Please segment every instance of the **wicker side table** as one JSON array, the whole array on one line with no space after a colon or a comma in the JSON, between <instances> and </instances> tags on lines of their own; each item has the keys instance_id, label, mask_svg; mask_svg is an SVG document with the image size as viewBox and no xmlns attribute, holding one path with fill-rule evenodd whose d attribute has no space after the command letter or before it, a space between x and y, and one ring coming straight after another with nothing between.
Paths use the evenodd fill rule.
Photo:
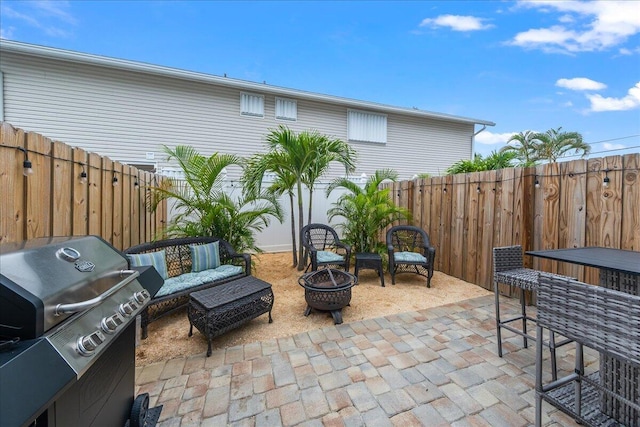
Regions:
<instances>
[{"instance_id":1,"label":"wicker side table","mask_svg":"<svg viewBox=\"0 0 640 427\"><path fill-rule=\"evenodd\" d=\"M364 269L371 269L376 270L380 278L382 287L385 287L384 278L384 273L383 268L382 259L380 255L376 253L356 253L355 258L355 266L354 275L358 278L359 270Z\"/></svg>"},{"instance_id":2,"label":"wicker side table","mask_svg":"<svg viewBox=\"0 0 640 427\"><path fill-rule=\"evenodd\" d=\"M271 311L273 306L274 300L271 284L252 276L247 276L222 285L200 291L191 294L188 309L188 316L190 324L189 336L192 335L194 325L207 339L208 343L207 356L211 356L211 339L216 337L249 321L265 313L269 312L269 323L272 323Z\"/></svg>"}]
</instances>

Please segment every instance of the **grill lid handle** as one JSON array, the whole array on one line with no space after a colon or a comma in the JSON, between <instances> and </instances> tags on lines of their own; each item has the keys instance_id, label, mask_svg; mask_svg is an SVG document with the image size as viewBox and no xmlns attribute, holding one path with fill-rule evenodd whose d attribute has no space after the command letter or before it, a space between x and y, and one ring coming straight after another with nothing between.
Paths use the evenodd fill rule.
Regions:
<instances>
[{"instance_id":1,"label":"grill lid handle","mask_svg":"<svg viewBox=\"0 0 640 427\"><path fill-rule=\"evenodd\" d=\"M75 313L81 311L83 311L98 305L103 301L139 276L139 272L135 270L121 270L120 275L128 274L129 276L97 297L82 302L66 304L57 304L54 311L54 316L59 316L63 314Z\"/></svg>"}]
</instances>

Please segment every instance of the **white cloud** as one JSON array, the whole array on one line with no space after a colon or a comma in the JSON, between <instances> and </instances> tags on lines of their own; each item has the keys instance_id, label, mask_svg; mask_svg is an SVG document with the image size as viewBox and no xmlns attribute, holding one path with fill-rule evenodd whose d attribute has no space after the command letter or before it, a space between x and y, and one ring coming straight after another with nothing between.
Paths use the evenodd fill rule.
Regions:
<instances>
[{"instance_id":1,"label":"white cloud","mask_svg":"<svg viewBox=\"0 0 640 427\"><path fill-rule=\"evenodd\" d=\"M423 27L427 26L432 27L447 27L454 31L473 31L490 29L494 27L493 25L484 23L485 19L471 16L449 15L441 15L435 18L427 18L422 21L419 26Z\"/></svg>"},{"instance_id":2,"label":"white cloud","mask_svg":"<svg viewBox=\"0 0 640 427\"><path fill-rule=\"evenodd\" d=\"M70 14L64 9L69 7L69 1L50 1L44 0L34 2L34 7L38 10L44 15L54 17L70 24L77 24L77 19Z\"/></svg>"},{"instance_id":3,"label":"white cloud","mask_svg":"<svg viewBox=\"0 0 640 427\"><path fill-rule=\"evenodd\" d=\"M65 9L69 7L69 2L65 1L37 1L33 2L21 2L16 4L18 8L2 5L0 12L3 18L3 24L11 21L17 24L25 24L29 27L39 30L50 36L57 37L66 37L70 36L71 32L69 28L77 23L77 20L69 13ZM2 30L1 37L6 38L11 37L16 30L16 26L10 26L10 31Z\"/></svg>"},{"instance_id":4,"label":"white cloud","mask_svg":"<svg viewBox=\"0 0 640 427\"><path fill-rule=\"evenodd\" d=\"M571 23L575 22L575 20L573 16L569 15L563 15L559 17L558 20L563 23Z\"/></svg>"},{"instance_id":5,"label":"white cloud","mask_svg":"<svg viewBox=\"0 0 640 427\"><path fill-rule=\"evenodd\" d=\"M627 148L627 146L623 144L601 143L604 150L614 150L623 149Z\"/></svg>"},{"instance_id":6,"label":"white cloud","mask_svg":"<svg viewBox=\"0 0 640 427\"><path fill-rule=\"evenodd\" d=\"M636 54L640 54L640 45L639 47L631 48L620 48L618 53L623 56L627 56Z\"/></svg>"},{"instance_id":7,"label":"white cloud","mask_svg":"<svg viewBox=\"0 0 640 427\"><path fill-rule=\"evenodd\" d=\"M556 86L578 91L589 90L600 90L605 89L608 85L586 78L581 77L577 78L573 78L569 79L563 78L556 81Z\"/></svg>"},{"instance_id":8,"label":"white cloud","mask_svg":"<svg viewBox=\"0 0 640 427\"><path fill-rule=\"evenodd\" d=\"M11 27L7 28L0 28L0 39L12 39L15 29L15 27Z\"/></svg>"},{"instance_id":9,"label":"white cloud","mask_svg":"<svg viewBox=\"0 0 640 427\"><path fill-rule=\"evenodd\" d=\"M517 132L501 133L493 133L489 131L484 131L475 136L474 141L480 144L487 145L495 145L499 144L504 146L510 138Z\"/></svg>"},{"instance_id":10,"label":"white cloud","mask_svg":"<svg viewBox=\"0 0 640 427\"><path fill-rule=\"evenodd\" d=\"M628 91L627 95L621 98L605 97L598 94L587 95L587 97L591 103L590 110L594 112L609 111L621 111L634 109L640 107L640 82L639 82Z\"/></svg>"},{"instance_id":11,"label":"white cloud","mask_svg":"<svg viewBox=\"0 0 640 427\"><path fill-rule=\"evenodd\" d=\"M5 19L10 18L24 22L31 26L40 28L41 26L37 19L32 16L19 12L8 6L2 6L1 12Z\"/></svg>"},{"instance_id":12,"label":"white cloud","mask_svg":"<svg viewBox=\"0 0 640 427\"><path fill-rule=\"evenodd\" d=\"M640 33L640 16L638 3L634 1L606 1L519 1L518 6L531 9L536 9L546 13L559 12L563 14L557 20L563 25L556 25L546 28L531 29L517 34L508 44L533 49L540 49L547 52L556 52L573 53L585 51L601 51L622 44L634 35Z\"/></svg>"}]
</instances>

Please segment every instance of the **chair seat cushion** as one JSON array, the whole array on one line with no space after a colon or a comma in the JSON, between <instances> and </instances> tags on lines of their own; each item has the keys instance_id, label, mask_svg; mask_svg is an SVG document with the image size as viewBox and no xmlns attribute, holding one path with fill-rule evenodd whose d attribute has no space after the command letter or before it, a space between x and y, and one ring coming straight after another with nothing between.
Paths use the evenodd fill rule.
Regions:
<instances>
[{"instance_id":1,"label":"chair seat cushion","mask_svg":"<svg viewBox=\"0 0 640 427\"><path fill-rule=\"evenodd\" d=\"M185 273L165 280L164 284L156 294L155 297L160 297L173 294L179 292L207 283L218 281L235 275L241 274L243 270L242 266L226 265L222 265L219 267L214 269L210 269L198 272Z\"/></svg>"},{"instance_id":2,"label":"chair seat cushion","mask_svg":"<svg viewBox=\"0 0 640 427\"><path fill-rule=\"evenodd\" d=\"M321 263L334 262L341 262L344 260L343 256L337 254L333 252L327 251L317 251L317 261Z\"/></svg>"},{"instance_id":3,"label":"chair seat cushion","mask_svg":"<svg viewBox=\"0 0 640 427\"><path fill-rule=\"evenodd\" d=\"M395 252L394 255L394 261L397 263L409 262L414 263L427 263L426 257L418 253L414 252Z\"/></svg>"}]
</instances>

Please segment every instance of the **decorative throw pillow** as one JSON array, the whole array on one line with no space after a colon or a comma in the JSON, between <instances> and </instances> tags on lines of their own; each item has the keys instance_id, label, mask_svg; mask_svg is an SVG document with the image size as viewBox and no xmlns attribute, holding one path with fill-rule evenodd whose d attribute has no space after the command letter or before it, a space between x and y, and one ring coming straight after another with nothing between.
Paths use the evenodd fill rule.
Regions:
<instances>
[{"instance_id":1,"label":"decorative throw pillow","mask_svg":"<svg viewBox=\"0 0 640 427\"><path fill-rule=\"evenodd\" d=\"M192 262L192 272L198 272L210 269L214 269L220 266L219 247L219 241L202 245L190 245Z\"/></svg>"},{"instance_id":2,"label":"decorative throw pillow","mask_svg":"<svg viewBox=\"0 0 640 427\"><path fill-rule=\"evenodd\" d=\"M165 255L165 249L159 251L147 253L139 254L126 254L129 260L132 267L149 266L153 266L158 272L163 279L169 279L168 272Z\"/></svg>"}]
</instances>

